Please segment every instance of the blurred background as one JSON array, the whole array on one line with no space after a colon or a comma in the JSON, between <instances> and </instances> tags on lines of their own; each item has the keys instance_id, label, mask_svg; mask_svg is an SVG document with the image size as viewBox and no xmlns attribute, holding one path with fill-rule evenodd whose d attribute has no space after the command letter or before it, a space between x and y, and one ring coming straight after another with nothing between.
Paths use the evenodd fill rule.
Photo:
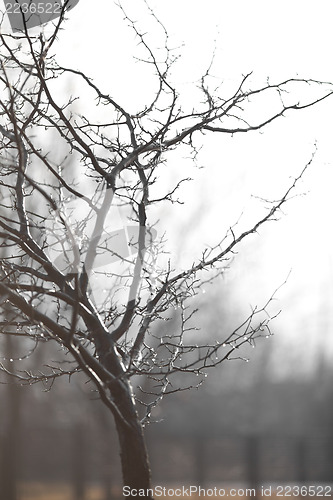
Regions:
<instances>
[{"instance_id":1,"label":"blurred background","mask_svg":"<svg viewBox=\"0 0 333 500\"><path fill-rule=\"evenodd\" d=\"M239 485L278 484L333 484L333 335L332 195L332 120L333 103L332 99L304 112L289 115L258 133L241 136L204 138L196 169L180 152L169 159L167 182L174 183L176 178L191 176L194 181L183 186L179 194L185 205L165 207L159 214L159 230L167 233L167 250L180 268L200 254L203 246L215 244L236 221L240 232L265 212L265 204L256 198L278 199L315 153L314 159L279 221L270 224L243 243L231 266L215 285L205 287L200 298L200 330L207 339L226 335L248 315L252 307L263 304L281 284L272 308L281 312L272 324L272 337L257 342L255 349L242 353L247 360L227 361L211 372L199 391L182 392L164 399L155 416L157 422L146 429L155 484ZM9 500L7 494L16 482L19 486L19 500L86 499L109 500L118 496L121 483L117 441L112 421L84 378L78 375L70 380L58 379L51 389L37 386L22 387L3 377L0 389L1 479L0 500ZM333 81L331 60L333 7L329 1L280 3L209 0L203 3L171 0L165 5L155 0L149 3L167 28L173 47L181 47L182 56L173 75L188 102L197 97L195 85L210 63L215 48L215 57L212 72L217 82L235 86L246 72L253 71L251 84L264 84L268 76L274 82L295 76ZM103 0L93 9L89 0L81 0L72 12L55 48L60 64L80 69L92 76L100 87L129 107L140 107L153 87L144 69L131 57L141 51L116 4ZM38 370L46 361L67 358L50 342L35 352L34 345L17 345L14 337L6 336L1 339L1 361L10 368ZM124 2L129 14L138 20L158 47L162 39L143 2ZM68 84L70 94L80 93L80 88L74 80ZM84 93L76 105L79 113L87 98Z\"/></svg>"}]
</instances>

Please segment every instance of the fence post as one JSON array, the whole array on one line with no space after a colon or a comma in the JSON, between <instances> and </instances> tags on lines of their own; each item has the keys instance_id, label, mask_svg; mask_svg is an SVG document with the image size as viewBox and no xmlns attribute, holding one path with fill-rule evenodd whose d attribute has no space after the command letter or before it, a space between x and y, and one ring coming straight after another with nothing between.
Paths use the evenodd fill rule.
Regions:
<instances>
[{"instance_id":1,"label":"fence post","mask_svg":"<svg viewBox=\"0 0 333 500\"><path fill-rule=\"evenodd\" d=\"M258 498L257 489L259 485L259 437L254 434L247 436L246 441L246 450L245 454L246 464L247 478L247 482L250 488L255 490L255 495L250 498Z\"/></svg>"},{"instance_id":2,"label":"fence post","mask_svg":"<svg viewBox=\"0 0 333 500\"><path fill-rule=\"evenodd\" d=\"M17 490L19 470L19 448L21 433L21 420L20 416L21 396L20 387L14 383L10 376L5 377L6 384L3 388L5 393L3 405L5 416L5 424L4 433L1 439L0 459L1 473L0 500L17 500L18 494ZM15 373L15 363L14 359L15 347L12 336L8 334L5 337L5 354L7 359L11 359L11 371Z\"/></svg>"},{"instance_id":3,"label":"fence post","mask_svg":"<svg viewBox=\"0 0 333 500\"><path fill-rule=\"evenodd\" d=\"M305 485L307 479L306 468L306 446L305 439L303 436L299 436L295 438L296 456L297 478L298 481L300 485Z\"/></svg>"},{"instance_id":4,"label":"fence post","mask_svg":"<svg viewBox=\"0 0 333 500\"><path fill-rule=\"evenodd\" d=\"M0 462L1 470L0 495L0 500L17 500L17 476L16 474L15 463L17 459L16 452L16 447L12 441L13 436L8 432L1 436L0 448L1 458Z\"/></svg>"},{"instance_id":5,"label":"fence post","mask_svg":"<svg viewBox=\"0 0 333 500\"><path fill-rule=\"evenodd\" d=\"M110 477L106 477L105 476L103 485L104 495L104 500L114 500L114 497L112 493L112 482Z\"/></svg>"},{"instance_id":6,"label":"fence post","mask_svg":"<svg viewBox=\"0 0 333 500\"><path fill-rule=\"evenodd\" d=\"M86 468L86 459L87 461L85 442L85 433L84 426L78 422L77 425L69 432L72 432L72 450L73 456L72 464L73 462L72 476L73 500L84 500L85 496Z\"/></svg>"},{"instance_id":7,"label":"fence post","mask_svg":"<svg viewBox=\"0 0 333 500\"><path fill-rule=\"evenodd\" d=\"M197 486L205 487L204 486L206 478L205 469L206 464L205 457L205 440L204 436L200 435L196 435L193 440L194 456L194 480Z\"/></svg>"}]
</instances>

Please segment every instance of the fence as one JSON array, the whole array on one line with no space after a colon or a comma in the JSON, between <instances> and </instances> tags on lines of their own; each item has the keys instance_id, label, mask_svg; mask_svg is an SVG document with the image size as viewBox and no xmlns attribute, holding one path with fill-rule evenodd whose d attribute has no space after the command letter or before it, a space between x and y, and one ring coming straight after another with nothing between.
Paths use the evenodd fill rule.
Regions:
<instances>
[{"instance_id":1,"label":"fence","mask_svg":"<svg viewBox=\"0 0 333 500\"><path fill-rule=\"evenodd\" d=\"M209 436L179 437L161 436L149 441L150 452L155 481L166 481L192 483L203 486L222 482L237 483L241 482L250 486L267 482L274 483L279 483L293 482L301 484L312 482L333 482L333 436L322 435L312 436L293 436L243 435ZM163 456L163 465L160 461Z\"/></svg>"},{"instance_id":2,"label":"fence","mask_svg":"<svg viewBox=\"0 0 333 500\"><path fill-rule=\"evenodd\" d=\"M290 436L246 435L216 435L184 436L160 435L156 431L148 434L148 445L150 452L154 483L164 485L187 484L208 487L218 484L241 484L251 488L265 483L276 484L296 483L300 484L319 483L333 483L333 436L323 435ZM103 485L104 500L112 500L112 491L120 490L121 482L118 454L115 444L115 436L95 435L80 426L75 428L53 429L26 429L20 440L15 466L15 472L6 470L6 454L11 447L3 434L1 448L2 462L0 491L4 493L6 478L15 476L18 483L66 483L71 485L72 500L84 500L86 487L91 483ZM0 500L9 500L1 494Z\"/></svg>"}]
</instances>

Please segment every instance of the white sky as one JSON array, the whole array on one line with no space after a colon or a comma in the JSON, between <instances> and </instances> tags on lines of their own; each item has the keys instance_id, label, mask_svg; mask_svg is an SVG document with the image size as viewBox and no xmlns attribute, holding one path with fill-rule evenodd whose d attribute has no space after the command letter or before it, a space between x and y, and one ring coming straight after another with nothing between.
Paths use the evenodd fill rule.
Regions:
<instances>
[{"instance_id":1,"label":"white sky","mask_svg":"<svg viewBox=\"0 0 333 500\"><path fill-rule=\"evenodd\" d=\"M201 240L213 243L220 230L236 221L242 211L244 223L261 207L250 198L252 194L274 199L288 185L289 177L297 175L310 158L316 140L318 149L313 165L301 184L298 193L307 192L307 196L298 198L287 206L285 219L262 230L262 239L252 239L246 253L240 255L227 281L235 285L235 295L246 308L263 299L283 281L291 268L292 272L287 286L279 294L283 314L275 327L279 333L276 340L282 348L294 353L288 357L299 364L311 362L317 349L327 341L331 345L327 351L332 356L333 263L332 258L332 132L333 97L314 109L288 116L266 129L263 134L249 134L232 139L215 136L208 140L201 157L208 168L195 173L197 181L184 193L195 211L199 200L206 212L188 239L188 249L199 248ZM215 61L212 72L217 79L232 84L239 81L242 74L253 71L253 80L263 83L268 76L275 81L296 76L333 82L333 66L331 62L333 5L331 1L312 2L299 0L274 2L241 0L237 2L218 0L195 1L186 0L154 1L149 2L169 32L171 46L184 46L181 50L182 56L174 75L190 99L194 98L192 82L197 81L210 62L212 51L216 45ZM150 95L153 83L139 64L132 62L132 55L140 56L141 52L131 30L125 26L119 9L109 0L99 0L93 4L87 0L80 0L79 5L73 10L59 47L61 57L91 74L105 91L132 107ZM149 23L143 1L123 1L124 7L148 35L152 44L161 47L163 40L162 34L153 23ZM183 164L186 175L194 175L190 165ZM174 213L175 220L181 220L184 212Z\"/></svg>"},{"instance_id":2,"label":"white sky","mask_svg":"<svg viewBox=\"0 0 333 500\"><path fill-rule=\"evenodd\" d=\"M288 116L266 129L263 134L248 134L235 138L216 136L206 142L201 158L208 168L193 172L188 163L182 166L187 175L196 175L198 182L182 192L195 211L199 199L207 216L199 220L189 239L188 248L200 248L200 239L213 244L215 234L234 223L242 211L244 224L262 206L251 199L251 194L268 198L278 196L288 184L289 176L296 176L311 156L316 140L318 149L313 165L301 184L298 193L308 192L307 196L298 198L288 205L285 219L262 231L262 239L252 239L247 253L240 256L227 280L236 286L238 299L247 306L263 299L283 281L291 267L293 271L286 287L279 294L283 315L277 324L279 345L293 348L297 360L298 344L309 345L310 358L314 348L332 338L333 274L331 221L332 207L332 130L333 98L314 109ZM297 76L333 82L333 66L331 62L333 3L328 0L313 2L299 0L274 2L263 0L247 1L207 0L203 2L188 0L152 0L150 4L166 27L170 36L170 45L176 47L185 44L181 50L182 56L174 75L190 102L194 98L192 82L197 81L208 66L215 44L216 54L212 72L217 79L231 85L239 81L241 75L253 70L253 81L264 83L268 76L275 81ZM118 7L111 0L81 1L69 15L69 20L56 48L59 63L84 71L95 79L102 89L123 104L134 108L150 96L154 83L138 63L133 62L132 56L142 54ZM163 44L163 34L148 18L144 2L125 0L123 4L129 15L135 19L157 47ZM178 221L184 216L175 212L170 215ZM328 329L318 328L327 320ZM333 343L331 339L329 353L333 355ZM176 173L178 162L170 167ZM314 338L321 335L320 343Z\"/></svg>"}]
</instances>

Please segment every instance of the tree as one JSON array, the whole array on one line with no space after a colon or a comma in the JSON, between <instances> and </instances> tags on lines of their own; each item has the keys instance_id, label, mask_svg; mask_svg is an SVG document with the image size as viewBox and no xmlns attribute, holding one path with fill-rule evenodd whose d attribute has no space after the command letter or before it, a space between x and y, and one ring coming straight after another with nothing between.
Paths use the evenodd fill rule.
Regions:
<instances>
[{"instance_id":1,"label":"tree","mask_svg":"<svg viewBox=\"0 0 333 500\"><path fill-rule=\"evenodd\" d=\"M167 32L159 20L154 18L166 37L162 55L157 56L136 24L123 12L146 54L146 60L156 80L157 91L142 110L132 109L114 99L83 72L58 65L51 51L64 23L62 14L50 38L30 36L27 27L18 36L1 34L1 161L1 201L0 234L2 249L0 292L2 305L11 310L2 323L2 334L16 336L24 343L27 338L37 340L40 347L47 341L56 341L73 360L69 368L51 363L38 373L23 370L14 372L4 364L1 369L23 383L41 382L47 385L59 377L84 372L114 417L119 438L124 485L132 489L145 490L147 498L152 498L150 468L144 437L144 426L151 420L153 410L165 395L200 385L209 369L232 357L244 344L251 344L259 337L270 335L270 305L274 295L262 306L254 309L228 337L208 341L197 329L195 318L197 304L195 297L203 284L221 275L241 242L267 222L277 218L307 166L252 227L237 234L237 223L211 248L204 248L200 258L186 269L174 269L172 261L163 255L163 236L158 231L156 206L175 203L178 188L186 179L177 180L171 190L164 191L159 179L167 167L169 153L177 149L190 152L194 162L204 134L239 134L258 131L289 112L309 108L332 94L332 85L324 82L294 78L251 88L251 74L243 76L233 90L212 89L209 68L200 81L201 102L188 109L172 82L171 69L178 57L169 49ZM97 121L88 109L76 110L76 98L64 98L62 83L68 77L76 79L94 95L101 113ZM256 122L252 116L253 104L265 103L265 116ZM164 331L162 322L171 318L168 330ZM304 95L302 103L294 97L295 93ZM139 406L145 411L139 417Z\"/></svg>"}]
</instances>

